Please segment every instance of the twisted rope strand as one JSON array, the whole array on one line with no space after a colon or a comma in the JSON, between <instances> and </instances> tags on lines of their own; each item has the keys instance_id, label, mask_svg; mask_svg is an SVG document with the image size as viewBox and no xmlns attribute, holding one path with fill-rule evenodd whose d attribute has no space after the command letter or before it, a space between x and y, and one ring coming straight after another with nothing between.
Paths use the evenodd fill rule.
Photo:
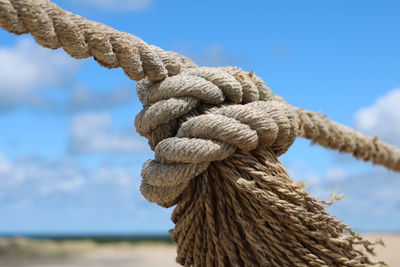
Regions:
<instances>
[{"instance_id":1,"label":"twisted rope strand","mask_svg":"<svg viewBox=\"0 0 400 267\"><path fill-rule=\"evenodd\" d=\"M48 0L0 0L0 26L9 32L17 34L31 33L37 42L42 46L47 48L56 49L61 47L74 58L80 59L92 56L102 66L110 68L122 67L128 77L137 81L147 77L150 81L155 82L162 80L169 75L177 74L182 66L194 66L193 62L187 58L172 52L167 52L157 47L149 45L136 36L115 30L103 24L91 21L63 10L55 4Z\"/></svg>"},{"instance_id":2,"label":"twisted rope strand","mask_svg":"<svg viewBox=\"0 0 400 267\"><path fill-rule=\"evenodd\" d=\"M299 136L309 139L313 142L330 149L339 150L340 152L351 153L354 157L380 165L384 166L395 171L400 171L400 150L399 148L379 140L378 137L370 137L345 126L332 121L327 117L323 115L301 109L297 109L300 121L300 127Z\"/></svg>"}]
</instances>

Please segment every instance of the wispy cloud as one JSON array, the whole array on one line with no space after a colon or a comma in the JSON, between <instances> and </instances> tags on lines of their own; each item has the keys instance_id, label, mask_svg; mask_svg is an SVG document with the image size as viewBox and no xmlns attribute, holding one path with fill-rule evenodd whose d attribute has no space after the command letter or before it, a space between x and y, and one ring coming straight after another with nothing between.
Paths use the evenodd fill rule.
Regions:
<instances>
[{"instance_id":1,"label":"wispy cloud","mask_svg":"<svg viewBox=\"0 0 400 267\"><path fill-rule=\"evenodd\" d=\"M220 45L216 44L206 47L206 49L203 48L202 51L194 48L186 44L179 43L172 49L184 55L189 57L195 61L197 65L204 66L216 67L233 66L237 66L241 67L247 63L247 60L242 57L228 53L224 47Z\"/></svg>"},{"instance_id":2,"label":"wispy cloud","mask_svg":"<svg viewBox=\"0 0 400 267\"><path fill-rule=\"evenodd\" d=\"M71 112L86 111L102 110L109 109L122 106L127 105L133 102L133 97L135 90L132 86L126 86L114 89L110 91L102 92L98 92L94 90L89 89L85 86L77 85L72 91L68 100L67 99L66 107L67 111Z\"/></svg>"},{"instance_id":3,"label":"wispy cloud","mask_svg":"<svg viewBox=\"0 0 400 267\"><path fill-rule=\"evenodd\" d=\"M71 152L80 153L125 153L144 152L148 151L148 147L144 138L142 138L135 134L133 129L127 130L117 131L112 128L112 119L109 113L101 112L103 113L86 113L75 116L72 120L70 128L70 137L69 148Z\"/></svg>"},{"instance_id":4,"label":"wispy cloud","mask_svg":"<svg viewBox=\"0 0 400 267\"><path fill-rule=\"evenodd\" d=\"M82 0L78 2L80 3L84 3L88 4L104 9L118 11L132 11L141 10L149 7L153 2L153 0Z\"/></svg>"},{"instance_id":5,"label":"wispy cloud","mask_svg":"<svg viewBox=\"0 0 400 267\"><path fill-rule=\"evenodd\" d=\"M84 162L73 157L63 157L52 159L48 159L38 156L33 157L7 158L0 153L0 227L1 231L18 232L34 231L41 232L78 231L98 232L119 230L128 232L147 231L161 231L165 232L172 226L169 219L171 210L167 210L145 200L139 191L140 177L140 165L130 160L109 163L101 162L88 167Z\"/></svg>"},{"instance_id":6,"label":"wispy cloud","mask_svg":"<svg viewBox=\"0 0 400 267\"><path fill-rule=\"evenodd\" d=\"M400 184L399 174L386 170L381 167L370 167L360 171L350 171L347 167L332 166L324 172L318 172L304 162L302 162L288 167L290 175L293 179L303 181L307 186L307 190L315 197L322 200L329 200L332 193L339 195L344 194L346 198L337 202L329 208L334 215L340 217L344 222L363 230L389 230L398 229L398 223L393 223L400 220L400 195L398 191Z\"/></svg>"},{"instance_id":7,"label":"wispy cloud","mask_svg":"<svg viewBox=\"0 0 400 267\"><path fill-rule=\"evenodd\" d=\"M98 185L112 186L122 188L139 185L139 180L137 176L134 184L133 166L124 165L101 163L92 168L85 168L74 159L66 156L50 160L44 158L39 156L30 156L20 157L12 160L8 159L0 152L0 198L5 199L17 200L27 197L49 197L55 195L61 195L74 194L89 185L93 186Z\"/></svg>"},{"instance_id":8,"label":"wispy cloud","mask_svg":"<svg viewBox=\"0 0 400 267\"><path fill-rule=\"evenodd\" d=\"M94 181L100 184L111 185L123 187L125 187L131 184L132 184L132 175L131 171L126 169L126 167L110 165L108 164L102 164L95 172L93 175Z\"/></svg>"},{"instance_id":9,"label":"wispy cloud","mask_svg":"<svg viewBox=\"0 0 400 267\"><path fill-rule=\"evenodd\" d=\"M0 191L4 193L6 192L10 196L15 196L19 194L20 196L37 195L45 196L53 194L68 193L74 192L82 186L86 175L84 170L76 165L74 162L66 158L62 158L52 161L46 160L40 157L23 157L13 160L9 160L0 154Z\"/></svg>"},{"instance_id":10,"label":"wispy cloud","mask_svg":"<svg viewBox=\"0 0 400 267\"><path fill-rule=\"evenodd\" d=\"M361 109L356 113L355 118L355 124L357 128L366 133L372 135L376 135L389 142L391 142L394 144L400 145L400 89L396 89L391 91L379 98L371 105L367 107Z\"/></svg>"},{"instance_id":11,"label":"wispy cloud","mask_svg":"<svg viewBox=\"0 0 400 267\"><path fill-rule=\"evenodd\" d=\"M10 159L6 157L0 152L0 207L8 207L21 209L30 208L26 205L45 205L42 207L48 207L46 201L65 203L70 202L72 199L77 198L90 202L90 198L86 199L85 195L89 193L93 198L102 198L105 190L111 195L119 195L123 194L125 198L133 199L140 202L145 199L139 197L140 169L130 164L116 164L100 163L90 168L82 164L72 157L66 156L53 159L46 159L40 156L27 156ZM83 205L89 204L87 203L80 203Z\"/></svg>"},{"instance_id":12,"label":"wispy cloud","mask_svg":"<svg viewBox=\"0 0 400 267\"><path fill-rule=\"evenodd\" d=\"M314 170L305 163L298 163L290 167L289 171L293 178L303 181L308 185L308 190L315 196L320 199L328 199L330 193L336 190L338 194L344 193L347 198L334 204L330 209L334 215L336 215L343 219L347 223L357 225L358 228L366 230L397 230L400 219L400 196L399 192L400 184L399 174L385 169L382 167L364 164L351 160L349 156L341 155L336 161L331 163L331 167L324 172L318 172ZM376 100L373 104L358 111L355 116L355 122L356 128L370 135L376 135L388 141L398 145L400 144L400 95L400 88L389 92Z\"/></svg>"},{"instance_id":13,"label":"wispy cloud","mask_svg":"<svg viewBox=\"0 0 400 267\"><path fill-rule=\"evenodd\" d=\"M59 87L71 82L77 69L78 63L61 50L53 51L43 48L38 45L30 38L22 38L12 47L0 47L0 79L1 83L0 90L0 110L10 109L21 105L30 106L40 106L45 100L38 95L33 93L41 89L47 89L50 87Z\"/></svg>"}]
</instances>

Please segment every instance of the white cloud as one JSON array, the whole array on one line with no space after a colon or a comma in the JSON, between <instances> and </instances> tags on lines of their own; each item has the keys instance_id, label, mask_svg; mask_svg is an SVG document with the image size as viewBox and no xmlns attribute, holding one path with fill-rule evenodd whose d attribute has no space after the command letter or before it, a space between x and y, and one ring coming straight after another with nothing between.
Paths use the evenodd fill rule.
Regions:
<instances>
[{"instance_id":1,"label":"white cloud","mask_svg":"<svg viewBox=\"0 0 400 267\"><path fill-rule=\"evenodd\" d=\"M357 128L366 133L372 135L376 135L380 137L385 140L394 144L400 145L400 89L396 89L389 92L383 96L377 99L375 103L368 107L363 108L356 113L355 118L355 123Z\"/></svg>"},{"instance_id":2,"label":"white cloud","mask_svg":"<svg viewBox=\"0 0 400 267\"><path fill-rule=\"evenodd\" d=\"M114 231L124 232L128 231L139 232L165 232L172 227L170 220L171 209L165 209L147 201L140 193L139 187L140 181L140 164L130 157L120 158L117 163L114 158L105 163L96 163L92 166L86 166L85 162L70 157L47 160L41 157L6 158L0 152L0 164L7 167L2 169L0 173L0 230L11 232L37 232L48 231L52 232L79 231L99 232Z\"/></svg>"},{"instance_id":3,"label":"white cloud","mask_svg":"<svg viewBox=\"0 0 400 267\"><path fill-rule=\"evenodd\" d=\"M242 67L247 64L247 60L239 56L233 55L226 51L222 46L217 44L211 45L205 48L201 47L196 48L191 46L184 43L177 43L172 50L176 51L194 60L198 65L203 66L219 67L230 66L237 66Z\"/></svg>"},{"instance_id":4,"label":"white cloud","mask_svg":"<svg viewBox=\"0 0 400 267\"><path fill-rule=\"evenodd\" d=\"M85 153L111 152L114 153L126 153L143 152L148 151L147 145L144 138L142 138L135 134L133 128L125 132L112 129L112 120L110 114L106 113L83 113L85 114L78 115L73 118L70 129L70 140L69 147L72 152Z\"/></svg>"},{"instance_id":5,"label":"white cloud","mask_svg":"<svg viewBox=\"0 0 400 267\"><path fill-rule=\"evenodd\" d=\"M55 51L43 48L38 45L30 38L20 38L14 47L0 47L0 79L1 83L0 90L0 109L7 109L12 108L21 104L36 105L40 104L44 100L33 94L36 90L63 85L71 80L78 65L77 61L70 58L66 53L61 50Z\"/></svg>"},{"instance_id":6,"label":"white cloud","mask_svg":"<svg viewBox=\"0 0 400 267\"><path fill-rule=\"evenodd\" d=\"M380 168L370 168L370 169L361 173L350 175L341 183L341 187L347 198L342 208L341 209L347 209L350 215L353 211L353 216L364 214L369 214L369 216L378 218L393 217L397 217L400 221L400 196L399 192L400 184L399 174Z\"/></svg>"},{"instance_id":7,"label":"white cloud","mask_svg":"<svg viewBox=\"0 0 400 267\"><path fill-rule=\"evenodd\" d=\"M328 170L325 175L327 179L328 180L334 182L339 182L346 178L348 176L348 172L343 168L338 167L336 168L328 169Z\"/></svg>"},{"instance_id":8,"label":"white cloud","mask_svg":"<svg viewBox=\"0 0 400 267\"><path fill-rule=\"evenodd\" d=\"M85 3L90 4L96 6L100 8L109 9L119 11L125 11L140 10L144 9L148 7L152 4L153 0L83 0L78 3Z\"/></svg>"},{"instance_id":9,"label":"white cloud","mask_svg":"<svg viewBox=\"0 0 400 267\"><path fill-rule=\"evenodd\" d=\"M297 162L288 167L288 171L293 179L301 181L305 183L307 187L307 191L316 198L322 200L329 201L332 193L339 195L344 194L345 198L332 205L329 209L332 214L344 220L344 222L359 229L366 230L388 229L389 230L398 229L398 223L392 223L400 220L400 196L399 192L400 184L399 174L377 166L369 167L359 170L351 170L351 168L345 168L332 166L325 171L318 172L314 170L312 164L308 165L304 162Z\"/></svg>"},{"instance_id":10,"label":"white cloud","mask_svg":"<svg viewBox=\"0 0 400 267\"><path fill-rule=\"evenodd\" d=\"M0 188L3 193L9 193L13 194L13 191L19 192L24 195L21 190L34 195L49 195L55 193L69 193L74 191L83 185L85 176L85 172L68 159L62 158L55 161L48 161L42 158L34 157L24 157L13 160L8 160L0 153Z\"/></svg>"},{"instance_id":11,"label":"white cloud","mask_svg":"<svg viewBox=\"0 0 400 267\"><path fill-rule=\"evenodd\" d=\"M106 209L111 215L123 211L118 209L126 209L138 215L148 212L148 206L152 206L141 195L139 190L140 178L140 167L131 161L115 163L99 163L91 167L85 165L71 157L63 157L49 160L39 156L19 157L14 159L6 158L0 151L0 217L5 219L9 216L26 220L32 212L41 212L44 217L54 217L58 220L57 215L53 216L53 212L59 212L59 215L68 220L68 214L79 211L77 216L82 216L78 221L86 217L87 213L96 213L96 211ZM4 222L0 220L0 228L4 226ZM27 224L31 223L28 218ZM49 209L54 211L49 213Z\"/></svg>"},{"instance_id":12,"label":"white cloud","mask_svg":"<svg viewBox=\"0 0 400 267\"><path fill-rule=\"evenodd\" d=\"M47 196L52 194L67 193L76 191L78 189L84 184L83 179L76 177L74 177L74 178L66 180L60 181L59 182L52 185L48 185L46 184L41 187L40 192L41 195Z\"/></svg>"},{"instance_id":13,"label":"white cloud","mask_svg":"<svg viewBox=\"0 0 400 267\"><path fill-rule=\"evenodd\" d=\"M293 179L303 181L308 185L308 191L318 199L329 200L329 193L344 194L346 198L337 202L329 208L330 212L341 219L346 223L361 230L398 230L400 218L400 196L399 192L400 184L399 174L371 164L353 160L346 154L341 154L325 171L321 170L316 171L314 163L299 162L288 168ZM378 136L383 139L394 144L400 145L400 88L389 92L378 99L373 104L358 111L355 116L355 127L367 134Z\"/></svg>"},{"instance_id":14,"label":"white cloud","mask_svg":"<svg viewBox=\"0 0 400 267\"><path fill-rule=\"evenodd\" d=\"M91 188L96 185L114 186L116 188L125 189L128 187L139 186L139 179L133 184L134 171L140 172L140 169L136 169L131 165L100 164L90 169L83 168L73 159L68 157L64 157L53 160L48 160L41 157L22 157L11 160L6 158L3 154L0 153L0 198L4 199L13 195L12 201L16 201L28 197L32 198L39 197L46 197L64 194L73 194L81 190L89 184ZM130 187L129 192L133 193Z\"/></svg>"},{"instance_id":15,"label":"white cloud","mask_svg":"<svg viewBox=\"0 0 400 267\"><path fill-rule=\"evenodd\" d=\"M106 184L119 186L124 187L128 186L132 184L132 178L133 176L132 171L128 171L126 168L119 166L113 166L101 165L96 171L93 176L94 181L101 184Z\"/></svg>"},{"instance_id":16,"label":"white cloud","mask_svg":"<svg viewBox=\"0 0 400 267\"><path fill-rule=\"evenodd\" d=\"M8 172L10 170L11 166L9 162L4 156L4 155L0 153L0 175L1 175Z\"/></svg>"},{"instance_id":17,"label":"white cloud","mask_svg":"<svg viewBox=\"0 0 400 267\"><path fill-rule=\"evenodd\" d=\"M106 109L110 109L115 107L119 107L130 103L134 100L133 94L135 90L129 86L114 89L109 91L103 92L97 92L89 89L83 86L76 86L72 91L70 97L67 102L67 109L70 111L95 110Z\"/></svg>"},{"instance_id":18,"label":"white cloud","mask_svg":"<svg viewBox=\"0 0 400 267\"><path fill-rule=\"evenodd\" d=\"M244 62L241 58L237 57L227 54L221 46L217 45L212 45L205 51L204 55L201 56L198 61L198 64L206 66L226 66L235 65L239 65Z\"/></svg>"}]
</instances>

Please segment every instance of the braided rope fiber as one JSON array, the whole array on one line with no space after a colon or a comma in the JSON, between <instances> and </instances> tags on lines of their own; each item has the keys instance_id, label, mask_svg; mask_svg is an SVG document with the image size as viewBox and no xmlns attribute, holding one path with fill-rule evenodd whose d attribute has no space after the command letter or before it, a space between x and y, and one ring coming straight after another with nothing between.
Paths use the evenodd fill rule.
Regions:
<instances>
[{"instance_id":1,"label":"braided rope fiber","mask_svg":"<svg viewBox=\"0 0 400 267\"><path fill-rule=\"evenodd\" d=\"M277 96L255 75L233 67L216 68L200 67L184 56L147 44L138 37L115 30L107 26L67 12L48 0L0 0L0 26L9 32L17 34L31 33L40 45L53 49L62 48L73 57L78 59L92 57L102 66L110 68L122 67L129 78L138 82L136 91L144 107L135 120L136 130L148 139L150 147L155 151L155 159L147 161L143 166L141 192L150 201L165 207L176 206L172 218L176 226L170 232L177 245L177 262L185 266L384 266L382 262L372 262L367 255L373 253L373 244L361 237L350 228L327 213L322 202L315 199L306 192L301 184L291 180L277 157L285 153L298 136L310 139L314 143L352 155L357 158L384 166L395 171L400 171L400 149L379 140L375 137L369 137L332 121L322 115L293 107Z\"/></svg>"}]
</instances>

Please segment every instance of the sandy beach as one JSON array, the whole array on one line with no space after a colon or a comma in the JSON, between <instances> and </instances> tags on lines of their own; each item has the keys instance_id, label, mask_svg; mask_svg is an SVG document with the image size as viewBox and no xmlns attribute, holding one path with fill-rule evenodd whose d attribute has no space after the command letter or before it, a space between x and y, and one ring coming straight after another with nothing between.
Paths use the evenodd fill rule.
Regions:
<instances>
[{"instance_id":1,"label":"sandy beach","mask_svg":"<svg viewBox=\"0 0 400 267\"><path fill-rule=\"evenodd\" d=\"M126 243L104 244L99 244L89 241L70 241L62 242L17 240L12 242L3 240L0 246L0 266L5 267L111 267L131 267L135 266L144 267L155 267L160 266L167 267L178 266L175 262L175 251L176 247L172 244L164 243L140 243L134 244ZM365 236L372 241L382 238L386 246L377 246L376 251L377 255L376 260L381 260L394 267L400 266L400 235L392 234L369 234Z\"/></svg>"},{"instance_id":2,"label":"sandy beach","mask_svg":"<svg viewBox=\"0 0 400 267\"><path fill-rule=\"evenodd\" d=\"M400 234L390 234L384 233L386 234L369 234L365 235L368 239L372 241L382 239L385 245L386 246L379 246L381 245L376 246L375 253L376 251L376 257L372 257L377 261L383 261L392 267L396 267L400 266Z\"/></svg>"}]
</instances>

